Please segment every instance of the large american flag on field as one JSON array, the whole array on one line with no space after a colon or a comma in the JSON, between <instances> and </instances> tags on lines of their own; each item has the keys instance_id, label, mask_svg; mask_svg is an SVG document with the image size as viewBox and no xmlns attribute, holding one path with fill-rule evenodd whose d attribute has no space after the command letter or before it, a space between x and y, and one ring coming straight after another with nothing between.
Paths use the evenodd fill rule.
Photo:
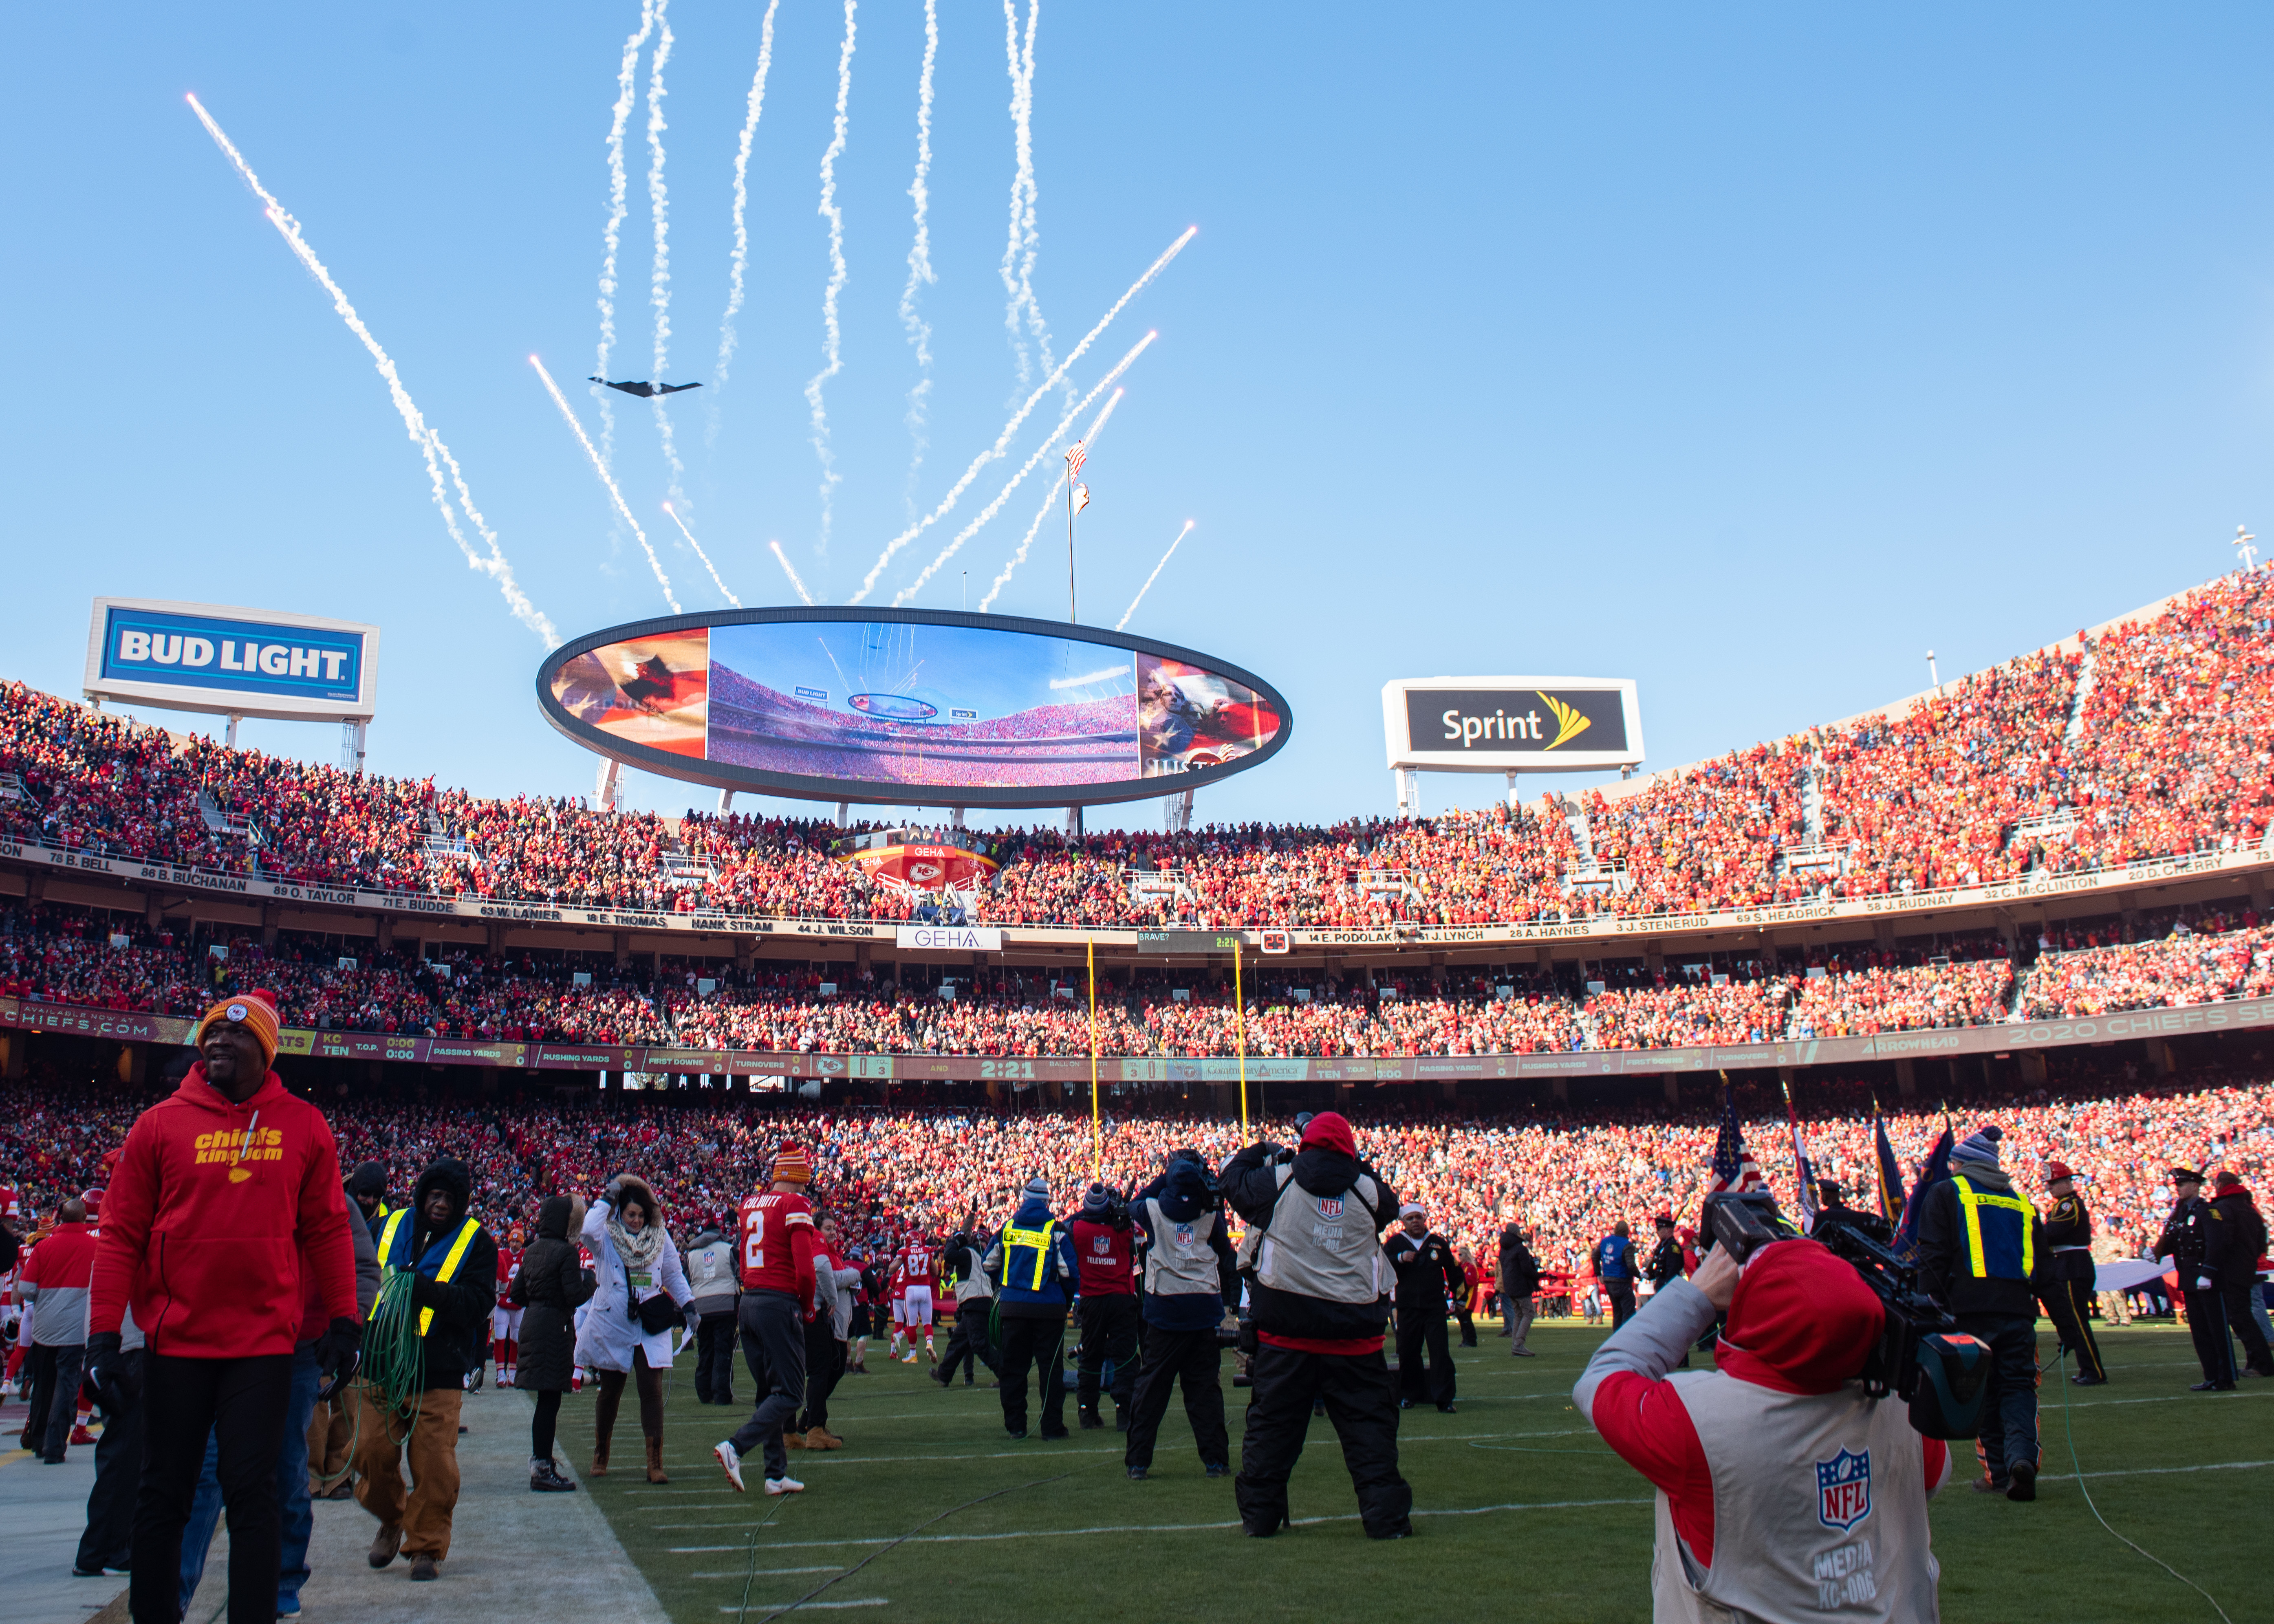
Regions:
<instances>
[{"instance_id":1,"label":"large american flag on field","mask_svg":"<svg viewBox=\"0 0 2274 1624\"><path fill-rule=\"evenodd\" d=\"M1765 1184L1760 1169L1744 1146L1735 1108L1733 1091L1725 1086L1724 1111L1713 1161L1713 1177L1706 1193L1742 1193L1763 1188Z\"/></svg>"},{"instance_id":2,"label":"large american flag on field","mask_svg":"<svg viewBox=\"0 0 2274 1624\"><path fill-rule=\"evenodd\" d=\"M1084 442L1077 441L1065 454L1069 478L1078 476L1086 462L1086 447Z\"/></svg>"}]
</instances>

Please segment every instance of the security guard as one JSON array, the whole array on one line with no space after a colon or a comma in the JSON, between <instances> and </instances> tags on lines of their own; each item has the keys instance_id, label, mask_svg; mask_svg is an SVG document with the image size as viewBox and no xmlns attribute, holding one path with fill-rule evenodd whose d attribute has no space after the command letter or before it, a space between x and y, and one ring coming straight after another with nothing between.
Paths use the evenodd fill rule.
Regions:
<instances>
[{"instance_id":1,"label":"security guard","mask_svg":"<svg viewBox=\"0 0 2274 1624\"><path fill-rule=\"evenodd\" d=\"M2097 1272L2090 1246L2092 1231L2089 1211L2074 1189L2073 1170L2058 1160L2047 1163L2048 1190L2056 1203L2044 1220L2043 1231L2047 1251L2038 1258L2037 1298L2059 1331L2061 1347L2074 1356L2077 1368L2069 1379L2075 1386L2104 1385L2107 1377L2088 1317Z\"/></svg>"},{"instance_id":2,"label":"security guard","mask_svg":"<svg viewBox=\"0 0 2274 1624\"><path fill-rule=\"evenodd\" d=\"M2042 1245L2042 1224L2033 1205L2015 1193L1998 1162L2002 1130L1990 1124L1958 1145L1952 1154L1950 1178L1930 1185L1923 1199L1919 1229L1921 1285L1955 1316L1957 1329L1987 1343L1992 1354L1984 1396L1981 1444L1989 1473L1975 1488L2017 1501L2034 1500L2039 1448L2037 1400L2036 1305L2029 1285Z\"/></svg>"},{"instance_id":3,"label":"security guard","mask_svg":"<svg viewBox=\"0 0 2274 1624\"><path fill-rule=\"evenodd\" d=\"M2245 1373L2262 1378L2274 1378L2274 1352L2252 1311L2251 1296L2257 1290L2256 1263L2266 1249L2267 1229L2239 1174L2224 1169L2213 1176L2214 1192L2210 1203L2219 1221L2227 1246L2218 1281L2228 1325L2245 1345Z\"/></svg>"},{"instance_id":4,"label":"security guard","mask_svg":"<svg viewBox=\"0 0 2274 1624\"><path fill-rule=\"evenodd\" d=\"M2193 1342L2205 1380L2190 1387L2195 1392L2230 1392L2236 1387L2236 1374L2219 1282L2227 1251L2225 1226L2217 1211L2201 1195L2202 1177L2198 1169L2174 1166L2166 1174L2173 1188L2176 1203L2155 1248L2157 1257L2173 1259Z\"/></svg>"},{"instance_id":5,"label":"security guard","mask_svg":"<svg viewBox=\"0 0 2274 1624\"><path fill-rule=\"evenodd\" d=\"M1426 1398L1442 1413L1456 1413L1456 1377L1445 1321L1448 1293L1457 1296L1465 1289L1464 1275L1448 1242L1427 1228L1425 1211L1418 1203L1407 1202L1399 1208L1400 1228L1389 1237L1384 1247L1396 1282L1399 1407L1404 1410Z\"/></svg>"},{"instance_id":6,"label":"security guard","mask_svg":"<svg viewBox=\"0 0 2274 1624\"><path fill-rule=\"evenodd\" d=\"M1270 1538L1290 1523L1287 1484L1302 1449L1314 1398L1321 1399L1343 1447L1367 1536L1387 1540L1411 1535L1412 1489L1397 1470L1396 1389L1381 1351L1389 1308L1389 1265L1376 1237L1399 1209L1393 1189L1358 1157L1351 1125L1336 1111L1316 1114L1303 1129L1299 1150L1291 1153L1268 1141L1247 1147L1224 1166L1222 1197L1251 1226L1239 1251L1242 1268L1250 1272L1258 1347L1236 1496L1244 1533Z\"/></svg>"},{"instance_id":7,"label":"security guard","mask_svg":"<svg viewBox=\"0 0 2274 1624\"><path fill-rule=\"evenodd\" d=\"M1051 1214L1048 1183L1037 1177L1025 1184L1020 1206L983 1260L982 1270L1001 1282L996 1307L1000 1324L1000 1397L1005 1430L1014 1440L1028 1437L1026 1381L1030 1365L1035 1368L1041 1389L1041 1436L1045 1440L1066 1437L1062 1357L1068 1312L1079 1275L1067 1230Z\"/></svg>"}]
</instances>

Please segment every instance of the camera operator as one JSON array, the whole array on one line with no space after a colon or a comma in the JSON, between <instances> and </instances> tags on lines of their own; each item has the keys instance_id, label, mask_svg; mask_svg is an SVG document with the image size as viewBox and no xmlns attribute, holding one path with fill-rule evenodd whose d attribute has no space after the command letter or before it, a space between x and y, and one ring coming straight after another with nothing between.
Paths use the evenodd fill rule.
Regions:
<instances>
[{"instance_id":1,"label":"camera operator","mask_svg":"<svg viewBox=\"0 0 2274 1624\"><path fill-rule=\"evenodd\" d=\"M1251 1224L1242 1259L1253 1260L1252 1296L1258 1342L1237 1494L1244 1533L1269 1538L1288 1523L1287 1482L1302 1449L1314 1397L1323 1399L1358 1494L1360 1521L1369 1538L1402 1538L1411 1534L1412 1489L1397 1470L1396 1395L1381 1347L1389 1309L1388 1266L1376 1237L1397 1214L1395 1191L1357 1156L1352 1130L1337 1112L1321 1112L1305 1125L1297 1154L1266 1141L1246 1147L1225 1166L1221 1186L1224 1202Z\"/></svg>"},{"instance_id":2,"label":"camera operator","mask_svg":"<svg viewBox=\"0 0 2274 1624\"><path fill-rule=\"evenodd\" d=\"M1081 1335L1077 1387L1079 1425L1086 1431L1104 1425L1100 1409L1102 1379L1106 1364L1114 1365L1111 1387L1118 1431L1128 1431L1137 1371L1139 1309L1133 1264L1134 1243L1127 1204L1101 1182L1088 1185L1080 1214L1070 1227L1079 1274L1078 1312Z\"/></svg>"},{"instance_id":3,"label":"camera operator","mask_svg":"<svg viewBox=\"0 0 2274 1624\"><path fill-rule=\"evenodd\" d=\"M1984 1389L1981 1442L1988 1475L1974 1487L2018 1501L2034 1500L2038 1447L2035 1299L2030 1287L2036 1259L2044 1250L2041 1222L2032 1203L2014 1193L1998 1161L2002 1130L1992 1124L1958 1144L1951 1154L1951 1177L1930 1186L1922 1200L1918 1229L1919 1281L1926 1291L1954 1315L1958 1330L1971 1335L1991 1349L1991 1365Z\"/></svg>"},{"instance_id":4,"label":"camera operator","mask_svg":"<svg viewBox=\"0 0 2274 1624\"><path fill-rule=\"evenodd\" d=\"M1820 1618L1834 1610L1861 1619L1927 1622L1939 1617L1925 1502L1950 1474L1948 1446L1916 1432L1901 1403L1869 1398L1859 1378L1886 1326L1882 1304L1853 1270L1817 1241L1786 1238L1758 1247L1742 1267L1717 1244L1692 1278L1671 1282L1599 1347L1573 1392L1576 1404L1613 1450L1657 1487L1653 1616L1666 1621L1738 1617L1770 1624ZM1681 1355L1727 1311L1716 1370L1668 1377Z\"/></svg>"},{"instance_id":5,"label":"camera operator","mask_svg":"<svg viewBox=\"0 0 2274 1624\"><path fill-rule=\"evenodd\" d=\"M1181 1385L1186 1417L1207 1477L1229 1476L1229 1443L1220 1380L1220 1328L1239 1301L1239 1282L1217 1196L1197 1150L1177 1152L1163 1174L1138 1194L1131 1211L1147 1236L1142 1313L1147 1331L1131 1403L1124 1469L1133 1480L1146 1477L1172 1385Z\"/></svg>"}]
</instances>

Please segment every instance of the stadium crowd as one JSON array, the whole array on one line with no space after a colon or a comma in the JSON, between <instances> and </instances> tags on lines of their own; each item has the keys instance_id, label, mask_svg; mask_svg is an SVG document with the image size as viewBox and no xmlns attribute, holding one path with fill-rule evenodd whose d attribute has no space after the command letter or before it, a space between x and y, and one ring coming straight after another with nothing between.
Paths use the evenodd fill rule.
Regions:
<instances>
[{"instance_id":1,"label":"stadium crowd","mask_svg":"<svg viewBox=\"0 0 2274 1624\"><path fill-rule=\"evenodd\" d=\"M2263 844L2274 820L2274 565L2206 584L2151 617L1958 680L1909 704L1610 788L1412 821L1354 820L1329 826L1248 825L1170 834L1110 830L1071 839L1053 829L1015 829L988 837L1000 871L966 901L973 920L996 923L1372 929L1398 922L1448 925L1661 914L1916 891ZM308 882L563 904L681 911L705 908L830 919L905 919L915 900L831 857L846 830L822 821L692 814L681 820L593 810L569 798L485 799L418 779L366 777L166 733L13 684L0 688L0 831L104 854Z\"/></svg>"},{"instance_id":2,"label":"stadium crowd","mask_svg":"<svg viewBox=\"0 0 2274 1624\"><path fill-rule=\"evenodd\" d=\"M1451 969L1442 981L1405 974L1296 988L1282 971L1258 976L1242 1009L1221 978L1111 970L1100 979L1094 1030L1100 1054L1119 1056L1451 1056L1667 1048L1860 1035L2186 1005L2274 993L2274 932L2248 909L2165 917L2063 933L2064 946L2042 939L2032 964L2018 968L2006 942L1985 931L1901 951L1842 949L1804 966L1754 959L1645 967ZM286 1025L297 1027L492 1041L661 1045L782 1053L894 1053L1032 1056L1088 1053L1094 1031L1087 981L1007 967L941 985L846 966L838 982L811 966L664 959L653 965L436 948L432 958L358 948L285 932L266 945L253 936L118 926L81 908L20 902L0 905L0 995L97 1009L192 1017L217 995L258 986L275 991Z\"/></svg>"},{"instance_id":3,"label":"stadium crowd","mask_svg":"<svg viewBox=\"0 0 2274 1624\"><path fill-rule=\"evenodd\" d=\"M731 1213L782 1138L807 1146L816 1162L815 1197L866 1252L953 1229L971 1203L998 1217L1028 1177L1045 1178L1060 1209L1070 1207L1101 1163L1107 1181L1126 1186L1149 1180L1171 1148L1190 1145L1218 1167L1243 1144L1239 1118L1112 1104L1103 1116L1096 1154L1086 1110L845 1108L704 1101L697 1090L564 1102L551 1094L448 1102L401 1093L320 1100L338 1139L342 1162L381 1162L398 1192L438 1156L456 1156L471 1169L478 1215L497 1229L533 1221L546 1194L594 1192L615 1171L646 1170L679 1233L690 1234ZM1399 1105L1350 1109L1363 1152L1404 1196L1424 1206L1433 1228L1489 1265L1507 1207L1513 1207L1547 1267L1585 1274L1588 1248L1622 1220L1641 1232L1661 1209L1695 1224L1709 1177L1721 1110L1703 1103L1598 1110L1560 1106L1493 1113ZM2255 1188L2274 1178L2274 1084L2211 1074L2148 1082L2082 1064L2044 1090L1962 1107L1961 1126L1976 1116L2001 1124L2020 1185L2041 1195L2036 1168L2056 1157L2073 1166L2098 1224L2127 1256L2142 1254L2171 1207L2165 1170L2175 1163L2232 1168ZM0 1181L19 1189L28 1215L104 1181L105 1158L152 1095L139 1091L49 1082L0 1084ZM1817 1174L1843 1180L1859 1206L1873 1207L1873 1116L1864 1085L1811 1078L1798 1089L1801 1132ZM1773 1088L1743 1087L1736 1094L1745 1140L1782 1202L1794 1202L1792 1135ZM1909 1179L1946 1124L1940 1112L1906 1109L1885 1119ZM1294 1125L1274 1114L1254 1123L1254 1134L1292 1143Z\"/></svg>"}]
</instances>

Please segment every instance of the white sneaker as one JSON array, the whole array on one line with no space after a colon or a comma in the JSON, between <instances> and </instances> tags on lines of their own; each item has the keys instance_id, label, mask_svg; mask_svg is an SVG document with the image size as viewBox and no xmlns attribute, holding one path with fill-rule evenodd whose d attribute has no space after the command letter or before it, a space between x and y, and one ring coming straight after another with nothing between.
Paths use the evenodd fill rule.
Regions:
<instances>
[{"instance_id":1,"label":"white sneaker","mask_svg":"<svg viewBox=\"0 0 2274 1624\"><path fill-rule=\"evenodd\" d=\"M742 1463L739 1453L730 1440L719 1442L714 1447L714 1456L719 1462L729 1482L737 1492L747 1492L742 1471Z\"/></svg>"},{"instance_id":2,"label":"white sneaker","mask_svg":"<svg viewBox=\"0 0 2274 1624\"><path fill-rule=\"evenodd\" d=\"M900 1362L913 1364L917 1363L917 1355L911 1350Z\"/></svg>"},{"instance_id":3,"label":"white sneaker","mask_svg":"<svg viewBox=\"0 0 2274 1624\"><path fill-rule=\"evenodd\" d=\"M764 1484L764 1492L769 1495L779 1495L802 1492L805 1486L801 1481L786 1477L777 1478L766 1478Z\"/></svg>"}]
</instances>

